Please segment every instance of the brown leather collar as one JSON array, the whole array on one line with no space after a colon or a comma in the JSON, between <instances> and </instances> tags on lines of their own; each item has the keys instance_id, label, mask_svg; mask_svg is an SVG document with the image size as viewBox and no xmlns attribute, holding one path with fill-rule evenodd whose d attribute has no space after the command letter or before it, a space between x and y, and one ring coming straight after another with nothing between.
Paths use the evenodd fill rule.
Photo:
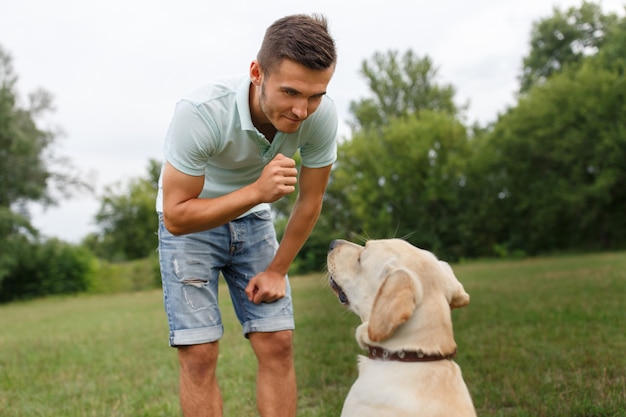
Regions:
<instances>
[{"instance_id":1,"label":"brown leather collar","mask_svg":"<svg viewBox=\"0 0 626 417\"><path fill-rule=\"evenodd\" d=\"M428 362L444 360L450 360L456 357L456 350L449 354L426 354L421 351L390 351L380 347L368 346L368 357L371 359L386 361L415 362Z\"/></svg>"}]
</instances>

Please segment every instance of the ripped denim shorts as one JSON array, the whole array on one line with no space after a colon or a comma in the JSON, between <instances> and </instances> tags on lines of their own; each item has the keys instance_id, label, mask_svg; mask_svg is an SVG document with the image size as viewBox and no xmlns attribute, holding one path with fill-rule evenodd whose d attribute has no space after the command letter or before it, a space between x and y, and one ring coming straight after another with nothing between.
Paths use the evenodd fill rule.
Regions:
<instances>
[{"instance_id":1,"label":"ripped denim shorts","mask_svg":"<svg viewBox=\"0 0 626 417\"><path fill-rule=\"evenodd\" d=\"M249 280L258 273L264 271L275 255L278 245L270 212L266 210L252 213L216 228L201 232L177 236L168 232L163 223L163 216L159 212L159 253L163 290L164 304L169 326L169 342L171 346L190 345L212 342L220 339L224 332L218 300L218 287L220 276L224 278L229 290L231 301L245 336L252 332L271 332L294 329L293 307L288 278L286 296L274 302L255 304L248 300L245 290Z\"/></svg>"}]
</instances>

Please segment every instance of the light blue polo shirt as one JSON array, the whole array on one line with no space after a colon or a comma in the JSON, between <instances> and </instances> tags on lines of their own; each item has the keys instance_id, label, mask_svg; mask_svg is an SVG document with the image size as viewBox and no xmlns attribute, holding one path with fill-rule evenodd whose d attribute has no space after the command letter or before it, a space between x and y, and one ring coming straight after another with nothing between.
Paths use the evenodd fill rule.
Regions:
<instances>
[{"instance_id":1,"label":"light blue polo shirt","mask_svg":"<svg viewBox=\"0 0 626 417\"><path fill-rule=\"evenodd\" d=\"M306 119L295 133L278 132L271 143L253 126L249 106L249 92L250 80L248 75L216 81L189 94L178 102L165 139L164 158L179 171L192 176L205 175L204 187L198 198L214 198L227 194L252 183L259 178L264 167L279 153L291 158L299 149L303 166L314 168L324 167L335 162L337 153L337 141L338 119L334 102L325 95L316 111ZM162 212L162 179L160 179L156 205L157 211ZM269 208L265 203L253 208L245 214Z\"/></svg>"}]
</instances>

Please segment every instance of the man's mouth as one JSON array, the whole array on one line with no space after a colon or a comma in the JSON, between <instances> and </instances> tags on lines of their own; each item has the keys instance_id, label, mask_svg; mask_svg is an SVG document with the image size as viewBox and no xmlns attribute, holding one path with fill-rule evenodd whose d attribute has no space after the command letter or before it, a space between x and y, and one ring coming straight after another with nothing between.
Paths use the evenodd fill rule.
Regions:
<instances>
[{"instance_id":1,"label":"man's mouth","mask_svg":"<svg viewBox=\"0 0 626 417\"><path fill-rule=\"evenodd\" d=\"M290 121L292 123L300 123L304 120L292 114L290 115L284 115L283 117Z\"/></svg>"}]
</instances>

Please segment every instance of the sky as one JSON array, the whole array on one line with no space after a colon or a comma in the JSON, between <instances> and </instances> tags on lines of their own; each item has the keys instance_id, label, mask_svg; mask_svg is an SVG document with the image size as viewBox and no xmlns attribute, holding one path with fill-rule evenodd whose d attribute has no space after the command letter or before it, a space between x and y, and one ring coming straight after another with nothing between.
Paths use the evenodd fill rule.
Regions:
<instances>
[{"instance_id":1,"label":"sky","mask_svg":"<svg viewBox=\"0 0 626 417\"><path fill-rule=\"evenodd\" d=\"M257 52L266 28L282 16L298 13L323 13L327 18L338 49L338 66L327 91L338 107L341 136L348 137L349 102L367 98L369 91L365 80L359 73L360 65L378 52L411 50L420 57L428 56L438 69L438 83L454 86L458 105L468 103L467 122L485 124L514 104L523 57L528 53L532 23L553 15L553 8L580 7L582 1L564 0L412 0L360 1L322 0L304 2L267 0L262 2L246 0L221 2L205 0L0 0L0 45L12 56L14 71L18 77L17 90L25 106L27 94L41 87L53 95L55 111L39 121L41 127L63 130L54 145L54 153L68 158L96 190L94 195L83 193L68 199L61 199L56 207L45 209L36 205L31 207L32 223L46 236L77 243L88 234L98 230L94 221L104 188L146 175L149 159L162 160L163 140L176 103L183 94L222 76L246 73ZM604 13L614 12L623 17L626 0L598 0Z\"/></svg>"}]
</instances>

